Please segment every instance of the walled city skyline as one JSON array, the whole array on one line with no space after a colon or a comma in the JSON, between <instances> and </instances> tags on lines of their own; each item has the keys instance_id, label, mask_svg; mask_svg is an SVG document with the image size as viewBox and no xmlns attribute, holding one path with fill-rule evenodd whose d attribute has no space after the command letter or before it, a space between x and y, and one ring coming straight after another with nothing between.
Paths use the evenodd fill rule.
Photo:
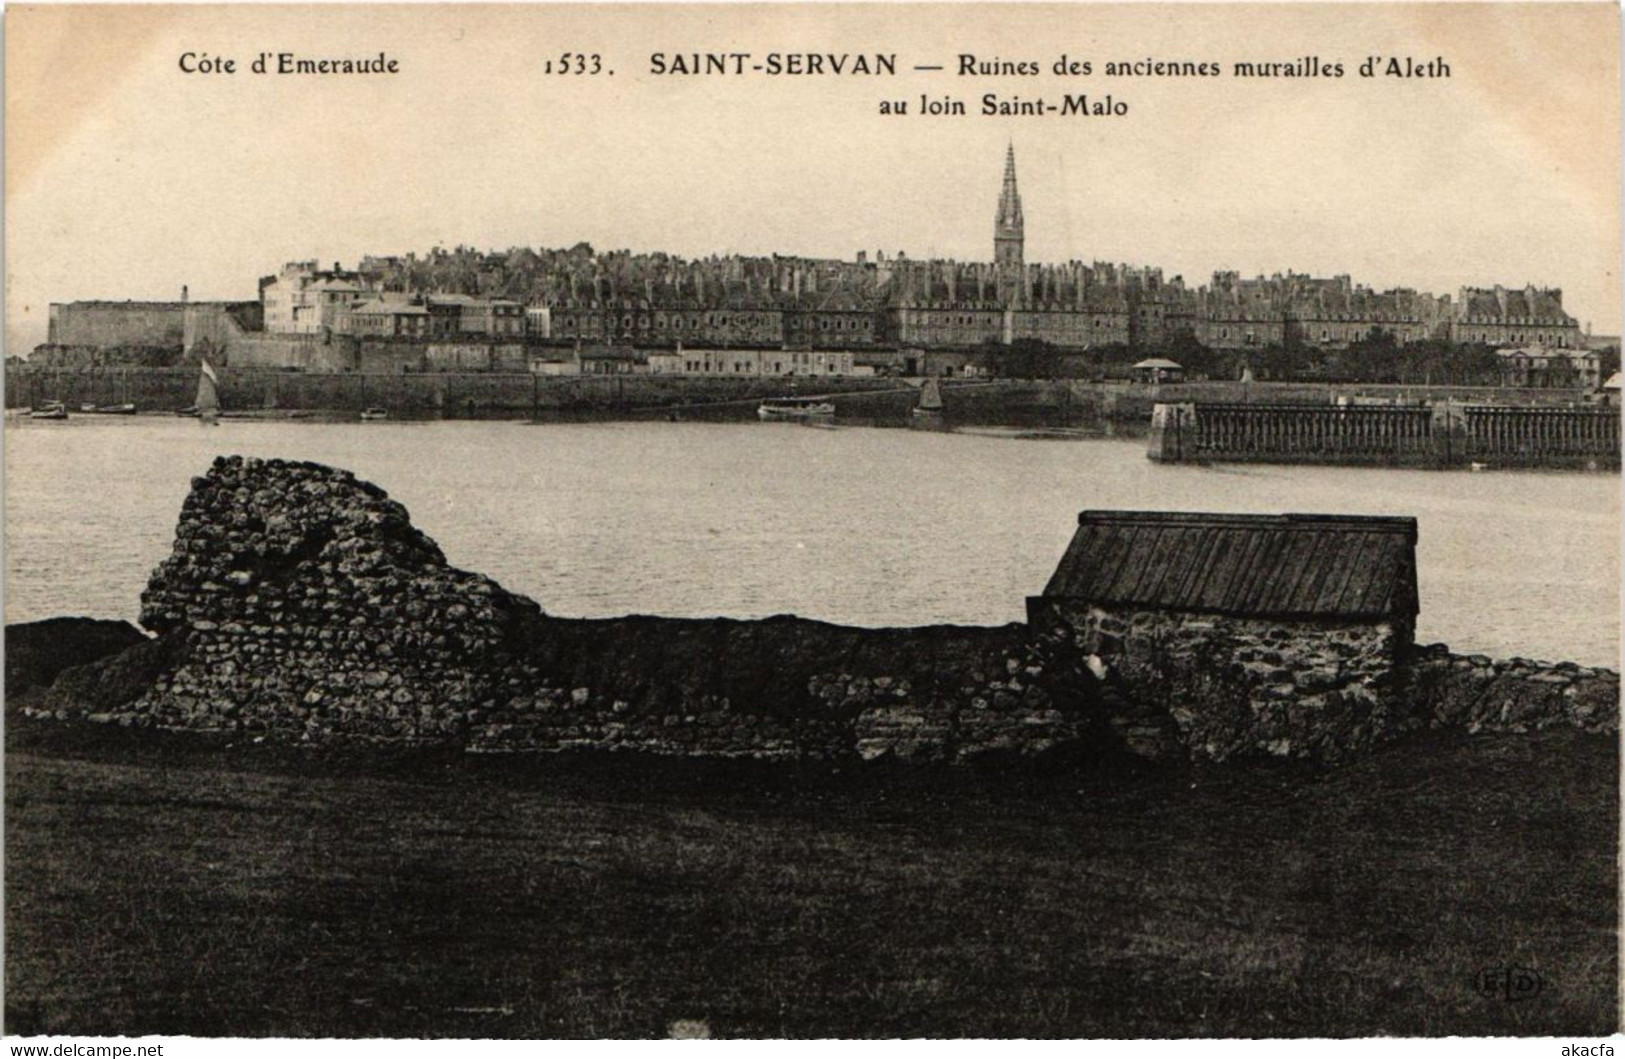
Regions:
<instances>
[{"instance_id":1,"label":"walled city skyline","mask_svg":"<svg viewBox=\"0 0 1625 1059\"><path fill-rule=\"evenodd\" d=\"M837 266L837 273L826 272L825 291L850 289L851 266L880 272L881 288L864 291L875 303L934 305L965 303L1036 305L1044 301L1043 277L1084 277L1081 282L1140 283L1148 279L1194 296L1237 298L1236 291L1268 287L1285 300L1338 287L1355 295L1415 295L1424 302L1462 302L1477 292L1528 293L1527 304L1533 305L1538 294L1545 309L1567 314L1580 334L1618 335L1594 329L1592 320L1562 305L1562 287L1508 273L1445 291L1410 282L1373 282L1345 268L1322 274L1288 265L1267 271L1215 266L1209 273L1192 276L1153 262L1073 256L1056 260L1027 260L1025 214L1018 172L1016 136L1006 136L990 248L980 256L915 255L904 249L860 249L842 256L802 253L781 249L759 252L727 250L682 255L662 248L596 247L589 238L556 246L492 245L485 249L460 242L448 248L442 241L426 251L409 250L402 254L351 253L352 269L345 268L343 255L329 262L316 255L302 260L313 271L362 272L385 277L390 288L415 293L477 293L477 284L413 286L401 283L400 276L415 266L459 255L476 255L489 259L527 252L557 258L590 246L595 274L606 260L665 261L676 267L771 261L805 264L815 292L818 266ZM520 299L538 305L585 307L624 301L636 291L618 290L601 298L590 291L572 286L569 292ZM257 296L242 291L223 298L183 283L180 297L204 301L247 301ZM175 298L112 297L72 300L173 302ZM1385 309L1415 313L1415 299L1403 298L1404 305ZM962 223L943 227L955 229L974 226L968 215ZM1032 292L1033 275L1040 277L1037 303ZM1422 309L1424 314L1441 311L1436 305ZM914 286L920 276L925 277L923 291ZM259 276L261 289L273 275ZM1026 287L1014 276L1028 275ZM985 276L985 296L979 286L975 286ZM1508 313L1503 297L1500 314Z\"/></svg>"},{"instance_id":2,"label":"walled city skyline","mask_svg":"<svg viewBox=\"0 0 1625 1059\"><path fill-rule=\"evenodd\" d=\"M43 340L48 303L97 298L174 299L185 284L195 299L252 299L254 279L290 260L333 261L442 246L616 247L697 258L730 253L850 260L859 248L919 258L989 261L987 225L1008 140L1020 155L1029 262L1106 261L1153 267L1197 285L1215 273L1349 275L1377 290L1401 287L1444 293L1498 283L1561 288L1570 313L1602 335L1620 332L1618 17L1605 6L1174 6L1020 7L957 9L949 20L928 7L548 8L194 8L19 9L9 15L7 78L7 339L19 351ZM962 52L1048 62L1061 53L1227 60L1300 55L1446 54L1453 75L1424 83L1131 80L1115 90L1134 107L1125 119L891 119L875 113L878 98L1106 89L1043 76L1029 84L909 72L907 62L947 61ZM725 47L895 51L905 63L896 80L652 77L649 54ZM180 75L175 57L189 48L237 49L261 40L307 54L391 52L402 71L390 79L268 80ZM610 50L613 79L541 77L536 62L566 36Z\"/></svg>"},{"instance_id":3,"label":"walled city skyline","mask_svg":"<svg viewBox=\"0 0 1625 1059\"><path fill-rule=\"evenodd\" d=\"M224 354L274 368L306 363L302 354L278 346L247 353L240 328L285 335L416 336L466 333L666 348L688 344L802 349L977 348L1037 340L1061 351L1124 346L1145 350L1170 348L1191 340L1218 351L1294 345L1338 349L1385 332L1402 344L1442 338L1462 345L1577 351L1588 343L1580 323L1563 309L1561 290L1503 282L1440 294L1404 286L1380 291L1345 273L1318 277L1290 270L1255 279L1220 270L1206 284L1190 284L1156 266L1094 262L1037 263L1026 260L1027 227L1014 142L1006 144L988 259L967 262L860 251L849 259L728 255L691 260L657 252L597 251L582 242L568 249L435 249L424 255L364 255L352 270L311 260L291 262L260 280L252 320L240 304L200 301L192 308L224 308L238 323L186 324L187 347L207 333ZM48 343L164 344L188 299L177 302L95 301L51 304Z\"/></svg>"}]
</instances>

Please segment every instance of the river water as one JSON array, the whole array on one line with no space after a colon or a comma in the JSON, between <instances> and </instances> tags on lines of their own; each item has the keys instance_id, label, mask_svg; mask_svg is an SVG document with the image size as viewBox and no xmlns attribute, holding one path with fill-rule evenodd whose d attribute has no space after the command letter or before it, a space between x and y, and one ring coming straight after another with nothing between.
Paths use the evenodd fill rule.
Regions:
<instances>
[{"instance_id":1,"label":"river water","mask_svg":"<svg viewBox=\"0 0 1625 1059\"><path fill-rule=\"evenodd\" d=\"M436 422L322 423L228 421L213 429L183 419L81 417L60 423L10 419L5 432L5 612L8 623L66 614L135 618L146 577L167 553L188 483L220 453L307 459L347 468L389 490L456 565L488 574L558 615L761 616L783 612L850 624L1002 623L1023 618L1024 597L1041 591L1085 508L1413 515L1419 520L1420 641L1443 641L1460 651L1617 665L1620 628L1620 478L1614 475L1531 472L1476 473L1318 466L1162 466L1146 460L1144 440L1037 438L1015 432L956 433L789 424Z\"/></svg>"}]
</instances>

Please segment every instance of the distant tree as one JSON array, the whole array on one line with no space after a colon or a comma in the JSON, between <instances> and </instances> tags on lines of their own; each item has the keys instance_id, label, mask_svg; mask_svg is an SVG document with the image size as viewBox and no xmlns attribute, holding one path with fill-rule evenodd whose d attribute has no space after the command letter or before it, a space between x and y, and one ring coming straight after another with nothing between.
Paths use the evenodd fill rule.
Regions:
<instances>
[{"instance_id":1,"label":"distant tree","mask_svg":"<svg viewBox=\"0 0 1625 1059\"><path fill-rule=\"evenodd\" d=\"M1155 354L1174 361L1184 367L1189 377L1220 378L1234 378L1239 376L1238 357L1232 352L1211 349L1203 344L1192 331L1182 331L1171 336L1155 349Z\"/></svg>"},{"instance_id":2,"label":"distant tree","mask_svg":"<svg viewBox=\"0 0 1625 1059\"><path fill-rule=\"evenodd\" d=\"M1244 351L1246 362L1254 369L1255 377L1261 380L1286 381L1302 378L1309 374L1311 364L1309 351L1300 343L1288 344L1272 343Z\"/></svg>"},{"instance_id":3,"label":"distant tree","mask_svg":"<svg viewBox=\"0 0 1625 1059\"><path fill-rule=\"evenodd\" d=\"M1578 373L1576 367L1570 358L1561 356L1553 356L1548 359L1546 371L1547 384L1552 387L1563 388L1576 386Z\"/></svg>"},{"instance_id":4,"label":"distant tree","mask_svg":"<svg viewBox=\"0 0 1625 1059\"><path fill-rule=\"evenodd\" d=\"M1380 327L1374 329L1339 352L1332 361L1335 374L1352 380L1381 383L1395 383L1404 381L1406 362L1397 338L1391 331Z\"/></svg>"}]
</instances>

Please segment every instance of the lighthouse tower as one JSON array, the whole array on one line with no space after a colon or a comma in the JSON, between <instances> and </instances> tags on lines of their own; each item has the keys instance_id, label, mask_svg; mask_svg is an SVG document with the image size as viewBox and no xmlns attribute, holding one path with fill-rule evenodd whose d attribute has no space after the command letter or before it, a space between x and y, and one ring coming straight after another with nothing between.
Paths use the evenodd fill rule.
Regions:
<instances>
[{"instance_id":1,"label":"lighthouse tower","mask_svg":"<svg viewBox=\"0 0 1625 1059\"><path fill-rule=\"evenodd\" d=\"M1023 287L1024 253L1024 220L1017 182L1013 143L1007 149L1002 187L995 224L994 248L995 254L994 261L998 276L1001 301L1010 306L1020 299Z\"/></svg>"}]
</instances>

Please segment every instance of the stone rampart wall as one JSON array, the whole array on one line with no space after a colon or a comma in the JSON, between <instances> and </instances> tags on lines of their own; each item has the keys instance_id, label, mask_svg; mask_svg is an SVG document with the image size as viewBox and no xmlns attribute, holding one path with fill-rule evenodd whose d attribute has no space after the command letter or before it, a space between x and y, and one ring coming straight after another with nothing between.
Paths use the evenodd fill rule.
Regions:
<instances>
[{"instance_id":1,"label":"stone rampart wall","mask_svg":"<svg viewBox=\"0 0 1625 1059\"><path fill-rule=\"evenodd\" d=\"M50 306L48 343L64 345L119 346L124 345L181 346L184 338L184 322L187 304L182 302L76 302Z\"/></svg>"},{"instance_id":2,"label":"stone rampart wall","mask_svg":"<svg viewBox=\"0 0 1625 1059\"><path fill-rule=\"evenodd\" d=\"M347 371L354 367L357 355L355 341L343 336L258 332L233 335L225 343L227 362L233 368L271 370L293 370L315 372Z\"/></svg>"}]
</instances>

